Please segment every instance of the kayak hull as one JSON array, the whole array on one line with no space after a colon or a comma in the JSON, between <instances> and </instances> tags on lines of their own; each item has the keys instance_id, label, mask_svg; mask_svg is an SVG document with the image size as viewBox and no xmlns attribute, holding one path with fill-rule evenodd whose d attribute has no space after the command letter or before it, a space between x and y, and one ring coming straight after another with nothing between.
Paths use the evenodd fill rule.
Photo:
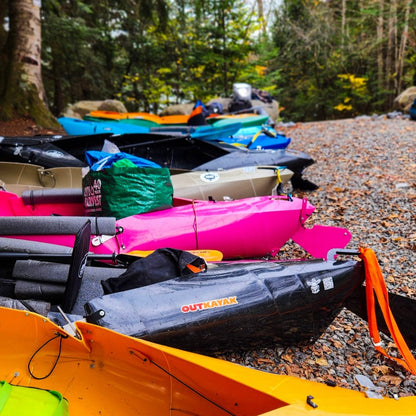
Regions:
<instances>
[{"instance_id":1,"label":"kayak hull","mask_svg":"<svg viewBox=\"0 0 416 416\"><path fill-rule=\"evenodd\" d=\"M193 171L171 175L171 179L175 197L205 200L211 198L215 200L236 199L240 199L250 197L271 195L276 188L278 183L285 184L292 178L293 172L284 168L279 169L271 166L248 166L240 168L211 171Z\"/></svg>"},{"instance_id":2,"label":"kayak hull","mask_svg":"<svg viewBox=\"0 0 416 416\"><path fill-rule=\"evenodd\" d=\"M69 413L88 416L100 414L104 416L118 414L136 416L140 414L156 416L169 414L174 409L180 409L177 414L223 415L224 411L236 415L293 416L297 415L338 416L344 415L389 416L414 415L415 397L405 397L398 400L391 399L373 400L366 397L364 393L326 385L298 378L259 371L221 360L184 351L125 336L98 326L83 322L75 323L80 338L76 338L42 316L25 311L0 308L0 334L3 341L0 345L0 378L16 385L56 390L65 396L69 404ZM35 354L36 350L57 334L65 335L59 350L59 337ZM307 396L312 396L317 408L313 408L307 402ZM28 364L33 353L34 357L28 370ZM56 358L57 365L50 371ZM40 376L39 380L32 376Z\"/></svg>"},{"instance_id":3,"label":"kayak hull","mask_svg":"<svg viewBox=\"0 0 416 416\"><path fill-rule=\"evenodd\" d=\"M89 300L85 305L88 321L124 334L191 351L207 353L247 349L278 344L293 345L310 343L317 339L327 328L341 309L344 301L364 280L364 269L361 262L309 261L288 262L284 263L259 261L255 262L225 262L210 264L207 271L184 277L171 279L142 287L125 290L116 286L119 291ZM136 274L127 270L127 274L116 279L117 283L131 279L136 283ZM153 264L150 257L142 260L144 266Z\"/></svg>"},{"instance_id":4,"label":"kayak hull","mask_svg":"<svg viewBox=\"0 0 416 416\"><path fill-rule=\"evenodd\" d=\"M315 209L306 199L292 198L285 196L262 196L231 201L195 201L184 199L175 199L176 206L169 209L130 216L117 221L113 235L92 237L90 250L95 253L107 254L112 253L121 254L136 250L153 250L158 248L169 247L185 250L198 249L215 249L221 251L225 258L244 258L269 256L275 256L286 242L293 237L301 247L305 246L311 255L318 258L325 258L331 248L344 248L352 236L346 229L342 228L316 225L311 228L305 227L305 222ZM73 246L73 236L57 235L29 235L22 216L38 215L38 223L43 224L46 234L48 229L48 223L54 220L47 217L53 214L61 216L80 215L83 204L56 204L24 205L22 199L3 191L0 196L3 202L0 209L3 233L10 216L19 216L20 232L16 229L18 225L12 227L21 238L69 246ZM62 216L58 221L65 221Z\"/></svg>"},{"instance_id":5,"label":"kayak hull","mask_svg":"<svg viewBox=\"0 0 416 416\"><path fill-rule=\"evenodd\" d=\"M246 167L214 171L171 171L171 179L175 197L205 200L211 198L216 200L229 199L237 199L258 196L272 195L279 183L285 185L294 174L288 169L270 166L248 166ZM74 189L73 196L76 202L82 201L82 168L72 167L66 167L45 169L39 165L11 162L0 162L0 180L5 191L21 196L33 206L48 200L58 203L68 200L68 189Z\"/></svg>"},{"instance_id":6,"label":"kayak hull","mask_svg":"<svg viewBox=\"0 0 416 416\"><path fill-rule=\"evenodd\" d=\"M5 161L35 163L46 168L73 166L87 166L84 153L89 150L102 150L106 140L110 140L122 151L154 162L161 166L172 169L201 170L215 170L267 165L285 167L294 172L291 182L296 188L303 189L302 176L305 169L314 163L313 159L305 153L291 149L247 149L227 144L222 144L191 138L187 136L159 132L158 133L124 134L119 135L101 134L74 136L54 136L35 138L4 138L0 143L1 158ZM51 148L54 151L49 153L47 148Z\"/></svg>"}]
</instances>

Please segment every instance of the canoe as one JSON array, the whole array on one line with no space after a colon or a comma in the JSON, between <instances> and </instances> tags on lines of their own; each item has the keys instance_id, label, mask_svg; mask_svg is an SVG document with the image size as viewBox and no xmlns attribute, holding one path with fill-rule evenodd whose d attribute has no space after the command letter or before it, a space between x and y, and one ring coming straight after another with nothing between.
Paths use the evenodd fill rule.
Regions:
<instances>
[{"instance_id":1,"label":"canoe","mask_svg":"<svg viewBox=\"0 0 416 416\"><path fill-rule=\"evenodd\" d=\"M171 172L171 179L174 191L174 196L179 198L200 199L207 199L212 198L216 200L245 198L249 197L270 195L283 187L293 176L293 172L284 168L273 166L249 166L240 168L211 171L193 171L175 170ZM38 203L40 199L53 201L58 203L62 201L61 195L67 201L70 194L75 198L76 202L82 201L82 168L72 167L67 167L44 169L42 166L15 162L0 162L0 178L3 190L22 196L23 201L33 205ZM75 189L73 193L68 193L68 188Z\"/></svg>"},{"instance_id":2,"label":"canoe","mask_svg":"<svg viewBox=\"0 0 416 416\"><path fill-rule=\"evenodd\" d=\"M104 328L84 322L76 322L77 338L38 314L0 307L0 319L4 324L0 328L2 342L0 346L0 378L15 386L27 386L58 391L69 401L69 414L82 415L163 415L170 414L197 415L306 415L312 413L321 416L349 415L384 416L414 415L415 397L372 399L368 398L365 393L338 387L332 387L319 383L293 377L263 372L218 359L187 352L122 335Z\"/></svg>"},{"instance_id":3,"label":"canoe","mask_svg":"<svg viewBox=\"0 0 416 416\"><path fill-rule=\"evenodd\" d=\"M110 235L92 237L90 251L96 253L127 253L134 250L151 250L164 247L169 247L186 250L195 249L216 249L222 252L225 258L251 258L269 255L274 257L286 242L291 239L316 258L326 258L328 251L334 248L344 248L352 236L345 228L317 225L307 229L305 222L315 209L307 200L288 196L261 196L230 201L196 201L174 198L174 207L164 210L129 216L116 221L113 233L105 232ZM0 231L2 235L46 242L69 246L73 246L73 237L66 235L57 235L65 220L64 216L79 216L83 207L82 203L77 204L63 203L48 203L33 205L25 205L21 198L6 192L0 192ZM53 222L57 222L53 232L49 228ZM87 215L93 215L92 211Z\"/></svg>"}]
</instances>

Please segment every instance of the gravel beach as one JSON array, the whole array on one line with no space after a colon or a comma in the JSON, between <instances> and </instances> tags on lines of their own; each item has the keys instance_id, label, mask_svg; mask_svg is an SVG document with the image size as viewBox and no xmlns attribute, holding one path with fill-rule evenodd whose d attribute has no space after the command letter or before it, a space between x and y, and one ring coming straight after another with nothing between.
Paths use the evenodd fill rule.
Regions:
<instances>
[{"instance_id":1,"label":"gravel beach","mask_svg":"<svg viewBox=\"0 0 416 416\"><path fill-rule=\"evenodd\" d=\"M345 227L351 232L352 238L347 248L370 247L376 253L389 291L416 299L416 123L404 117L375 116L344 120L304 123L298 123L292 127L279 126L277 130L292 138L290 148L301 150L313 157L316 163L305 170L304 177L319 185L319 189L312 192L293 192L293 196L306 197L317 209L306 224L319 224ZM325 333L313 345L269 348L252 350L244 353L229 353L220 356L224 359L273 373L294 375L301 378L333 384L357 390L361 389L354 380L354 375L361 374L368 376L388 396L403 396L416 395L416 377L375 351L369 336L367 323L345 308ZM302 256L302 252L288 243L281 256L291 255ZM387 336L382 335L384 346L392 355L397 355L394 345ZM409 316L410 320L416 321L415 316Z\"/></svg>"},{"instance_id":2,"label":"gravel beach","mask_svg":"<svg viewBox=\"0 0 416 416\"><path fill-rule=\"evenodd\" d=\"M377 255L389 291L416 299L416 144L416 122L403 117L377 116L343 120L306 123L297 123L292 127L280 126L276 129L292 138L290 147L307 153L317 161L305 171L304 177L319 185L319 189L312 192L293 192L293 196L306 197L317 209L306 224L332 225L348 228L353 237L347 248L371 247ZM367 323L345 308L320 339L312 345L269 348L250 350L243 353L229 352L218 357L268 372L293 375L302 378L360 390L353 378L358 374L367 375L377 387L382 388L385 395L394 396L416 395L416 377L376 352L369 337ZM20 122L0 123L0 134L9 135L44 133L30 124ZM307 254L289 242L280 253L282 258L302 257ZM385 346L393 356L396 350L388 337L382 335ZM415 320L415 316L409 316L409 320Z\"/></svg>"}]
</instances>

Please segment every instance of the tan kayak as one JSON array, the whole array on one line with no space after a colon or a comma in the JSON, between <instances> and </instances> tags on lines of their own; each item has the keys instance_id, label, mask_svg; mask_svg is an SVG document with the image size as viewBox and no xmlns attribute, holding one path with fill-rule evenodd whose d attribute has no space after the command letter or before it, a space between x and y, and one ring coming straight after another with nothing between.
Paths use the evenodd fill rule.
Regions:
<instances>
[{"instance_id":1,"label":"tan kayak","mask_svg":"<svg viewBox=\"0 0 416 416\"><path fill-rule=\"evenodd\" d=\"M245 167L213 171L171 171L171 178L175 197L206 200L211 197L216 200L235 199L250 197L271 195L279 183L286 184L294 174L289 169L272 166L250 166ZM44 190L48 188L77 188L82 189L82 168L76 167L62 167L46 169L38 165L10 162L0 162L0 179L3 189L21 196L24 191L31 190Z\"/></svg>"},{"instance_id":2,"label":"tan kayak","mask_svg":"<svg viewBox=\"0 0 416 416\"><path fill-rule=\"evenodd\" d=\"M28 190L32 190L48 188L82 188L82 168L74 167L61 167L45 169L41 166L27 163L9 162L0 162L0 183L3 189L21 196L22 192Z\"/></svg>"},{"instance_id":3,"label":"tan kayak","mask_svg":"<svg viewBox=\"0 0 416 416\"><path fill-rule=\"evenodd\" d=\"M293 172L285 168L280 168L269 166L251 166L224 170L208 171L204 172L198 171L194 171L171 175L171 178L175 197L207 200L211 197L216 200L233 199L240 199L248 197L271 195L276 187L279 183L285 184L289 181L293 174Z\"/></svg>"}]
</instances>

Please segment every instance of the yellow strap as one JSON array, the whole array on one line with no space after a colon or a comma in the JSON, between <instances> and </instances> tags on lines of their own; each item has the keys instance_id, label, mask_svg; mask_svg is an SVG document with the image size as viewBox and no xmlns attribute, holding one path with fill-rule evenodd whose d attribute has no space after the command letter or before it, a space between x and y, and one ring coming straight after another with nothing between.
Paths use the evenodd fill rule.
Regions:
<instances>
[{"instance_id":1,"label":"yellow strap","mask_svg":"<svg viewBox=\"0 0 416 416\"><path fill-rule=\"evenodd\" d=\"M282 182L280 174L280 169L276 169L277 181L277 185L281 183Z\"/></svg>"},{"instance_id":2,"label":"yellow strap","mask_svg":"<svg viewBox=\"0 0 416 416\"><path fill-rule=\"evenodd\" d=\"M259 130L253 137L251 141L251 144L254 143L254 142L258 137L261 133L261 130Z\"/></svg>"}]
</instances>

